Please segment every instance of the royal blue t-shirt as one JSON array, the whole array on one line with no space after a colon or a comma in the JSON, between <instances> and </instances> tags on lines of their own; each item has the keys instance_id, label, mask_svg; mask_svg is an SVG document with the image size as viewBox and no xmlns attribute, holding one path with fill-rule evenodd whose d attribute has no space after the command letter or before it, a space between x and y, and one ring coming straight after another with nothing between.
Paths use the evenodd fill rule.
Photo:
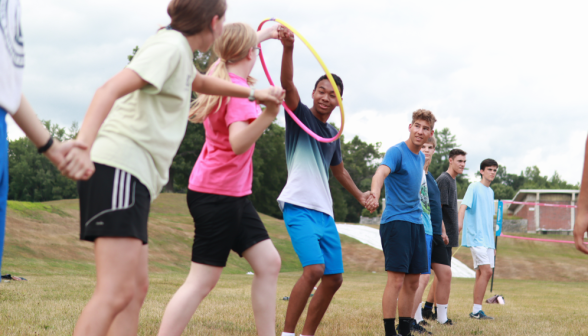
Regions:
<instances>
[{"instance_id":1,"label":"royal blue t-shirt","mask_svg":"<svg viewBox=\"0 0 588 336\"><path fill-rule=\"evenodd\" d=\"M430 210L431 221L434 235L442 235L442 209L440 197L440 191L436 181L431 172L428 172L426 176L428 190Z\"/></svg>"},{"instance_id":2,"label":"royal blue t-shirt","mask_svg":"<svg viewBox=\"0 0 588 336\"><path fill-rule=\"evenodd\" d=\"M422 225L422 209L420 199L420 191L425 159L425 155L421 152L417 154L413 153L408 147L404 141L388 149L381 164L389 167L391 172L385 179L384 183L386 192L386 206L380 223L383 224L393 221L405 221Z\"/></svg>"}]
</instances>

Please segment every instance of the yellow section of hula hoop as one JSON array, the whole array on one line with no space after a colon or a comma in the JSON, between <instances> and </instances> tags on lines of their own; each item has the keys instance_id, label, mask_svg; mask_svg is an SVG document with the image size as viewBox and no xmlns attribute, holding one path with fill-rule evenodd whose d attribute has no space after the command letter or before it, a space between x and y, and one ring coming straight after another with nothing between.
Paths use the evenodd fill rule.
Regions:
<instances>
[{"instance_id":1,"label":"yellow section of hula hoop","mask_svg":"<svg viewBox=\"0 0 588 336\"><path fill-rule=\"evenodd\" d=\"M341 133L344 127L344 123L345 117L343 104L341 95L339 89L334 80L330 72L325 64L316 51L308 41L295 29L292 26L280 19L274 18L269 18L265 21L272 21L280 23L291 31L304 43L314 56L321 66L325 72L330 82L334 89L339 105L341 112L341 128Z\"/></svg>"}]
</instances>

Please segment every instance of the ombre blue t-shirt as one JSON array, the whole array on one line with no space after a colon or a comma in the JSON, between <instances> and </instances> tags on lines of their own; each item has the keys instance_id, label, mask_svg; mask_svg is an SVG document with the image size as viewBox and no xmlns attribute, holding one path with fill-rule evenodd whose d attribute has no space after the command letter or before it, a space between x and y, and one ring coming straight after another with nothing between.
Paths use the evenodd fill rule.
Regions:
<instances>
[{"instance_id":1,"label":"ombre blue t-shirt","mask_svg":"<svg viewBox=\"0 0 588 336\"><path fill-rule=\"evenodd\" d=\"M425 156L421 151L417 154L413 153L408 147L404 141L388 149L381 164L389 167L391 172L385 179L384 183L386 194L386 206L381 220L381 224L385 224L392 221L405 221L417 224L422 224L422 209L420 199L420 191L424 165L425 161Z\"/></svg>"},{"instance_id":2,"label":"ombre blue t-shirt","mask_svg":"<svg viewBox=\"0 0 588 336\"><path fill-rule=\"evenodd\" d=\"M338 166L342 161L342 157L339 139L330 143L319 142L310 136L291 118L289 114L285 112L286 126L286 155L288 174L288 178L285 186L278 198L279 205L283 209L284 202L325 213L334 217L332 200L329 185L329 166ZM298 106L293 112L305 126L321 137L328 138L334 137L338 132L336 128L328 123L324 123L316 118L308 107L300 101Z\"/></svg>"}]
</instances>

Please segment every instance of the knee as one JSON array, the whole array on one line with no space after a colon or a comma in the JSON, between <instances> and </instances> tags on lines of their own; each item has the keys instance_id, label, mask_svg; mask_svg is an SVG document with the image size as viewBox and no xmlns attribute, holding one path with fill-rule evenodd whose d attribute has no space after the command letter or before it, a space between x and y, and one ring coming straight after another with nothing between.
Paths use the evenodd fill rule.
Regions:
<instances>
[{"instance_id":1,"label":"knee","mask_svg":"<svg viewBox=\"0 0 588 336\"><path fill-rule=\"evenodd\" d=\"M327 285L329 289L333 291L337 291L342 285L343 281L343 278L341 274L337 274L335 275L331 275L324 277L321 283L321 285Z\"/></svg>"},{"instance_id":2,"label":"knee","mask_svg":"<svg viewBox=\"0 0 588 336\"><path fill-rule=\"evenodd\" d=\"M487 268L482 271L483 276L487 279L490 279L492 275L492 270L491 268Z\"/></svg>"},{"instance_id":3,"label":"knee","mask_svg":"<svg viewBox=\"0 0 588 336\"><path fill-rule=\"evenodd\" d=\"M98 299L102 302L102 306L106 307L115 314L125 309L133 299L136 294L136 290L133 284L129 283L114 287L108 290L98 289L95 294Z\"/></svg>"},{"instance_id":4,"label":"knee","mask_svg":"<svg viewBox=\"0 0 588 336\"><path fill-rule=\"evenodd\" d=\"M255 274L260 276L269 277L277 277L281 269L281 259L277 251L275 254L269 257L263 262L263 266L261 269L255 270Z\"/></svg>"},{"instance_id":5,"label":"knee","mask_svg":"<svg viewBox=\"0 0 588 336\"><path fill-rule=\"evenodd\" d=\"M305 267L303 273L303 278L307 280L310 283L315 284L323 277L324 273L324 265L311 265Z\"/></svg>"},{"instance_id":6,"label":"knee","mask_svg":"<svg viewBox=\"0 0 588 336\"><path fill-rule=\"evenodd\" d=\"M407 290L414 291L418 290L419 284L419 279L415 279L415 280L410 281L404 285L408 286Z\"/></svg>"}]
</instances>

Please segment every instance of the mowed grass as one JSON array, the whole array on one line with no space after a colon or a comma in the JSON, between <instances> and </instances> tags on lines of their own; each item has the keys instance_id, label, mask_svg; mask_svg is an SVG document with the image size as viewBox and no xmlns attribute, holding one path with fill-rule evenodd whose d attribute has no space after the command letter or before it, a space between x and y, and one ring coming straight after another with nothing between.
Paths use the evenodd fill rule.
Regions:
<instances>
[{"instance_id":1,"label":"mowed grass","mask_svg":"<svg viewBox=\"0 0 588 336\"><path fill-rule=\"evenodd\" d=\"M587 335L584 304L588 299L588 284L513 280L498 280L494 291L505 296L507 305L484 305L486 314L496 317L496 321L484 321L472 320L467 316L471 310L471 293L474 280L454 278L448 316L455 322L455 326L447 327L433 324L431 330L436 335ZM30 276L28 282L17 282L3 283L0 287L0 329L2 335L67 335L72 333L77 317L90 297L95 282L91 274L77 276L51 275ZM344 275L344 284L335 297L316 335L384 335L381 317L381 297L386 279L385 273L353 273ZM217 286L204 301L192 319L183 335L256 335L250 300L250 286L253 276L240 274L224 274ZM156 335L167 302L184 280L185 273L172 272L151 274L151 287L141 314L139 335ZM281 298L288 295L300 273L290 272L280 274L278 293L276 328L281 331L287 305ZM297 331L300 332L305 315L304 313Z\"/></svg>"},{"instance_id":2,"label":"mowed grass","mask_svg":"<svg viewBox=\"0 0 588 336\"><path fill-rule=\"evenodd\" d=\"M7 220L7 233L2 272L23 276L30 281L0 283L0 335L70 335L81 311L91 296L95 283L95 272L93 260L93 244L79 241L78 203L76 199L42 203L10 202ZM588 335L583 305L588 300L588 260L574 249L573 244L538 243L504 238L500 240L494 293L502 294L506 299L507 305L485 305L484 309L496 321L475 321L468 318L472 303L473 279L453 279L449 316L457 324L451 328L435 325L430 329L437 335ZM184 280L188 271L194 227L185 204L185 195L163 194L152 206L149 225L150 243L150 290L141 315L139 335L156 335L166 304ZM341 235L346 273L343 286L337 294L316 335L383 335L381 298L386 279L382 252ZM250 300L251 275L245 275L251 269L245 261L232 253L218 285L197 311L184 335L256 335ZM280 298L288 295L300 274L301 267L282 221L261 214L273 242L283 258L278 290L277 335L282 331L287 303ZM471 266L470 251L462 247L455 256ZM305 313L296 332L300 333ZM549 238L568 239L562 236Z\"/></svg>"}]
</instances>

